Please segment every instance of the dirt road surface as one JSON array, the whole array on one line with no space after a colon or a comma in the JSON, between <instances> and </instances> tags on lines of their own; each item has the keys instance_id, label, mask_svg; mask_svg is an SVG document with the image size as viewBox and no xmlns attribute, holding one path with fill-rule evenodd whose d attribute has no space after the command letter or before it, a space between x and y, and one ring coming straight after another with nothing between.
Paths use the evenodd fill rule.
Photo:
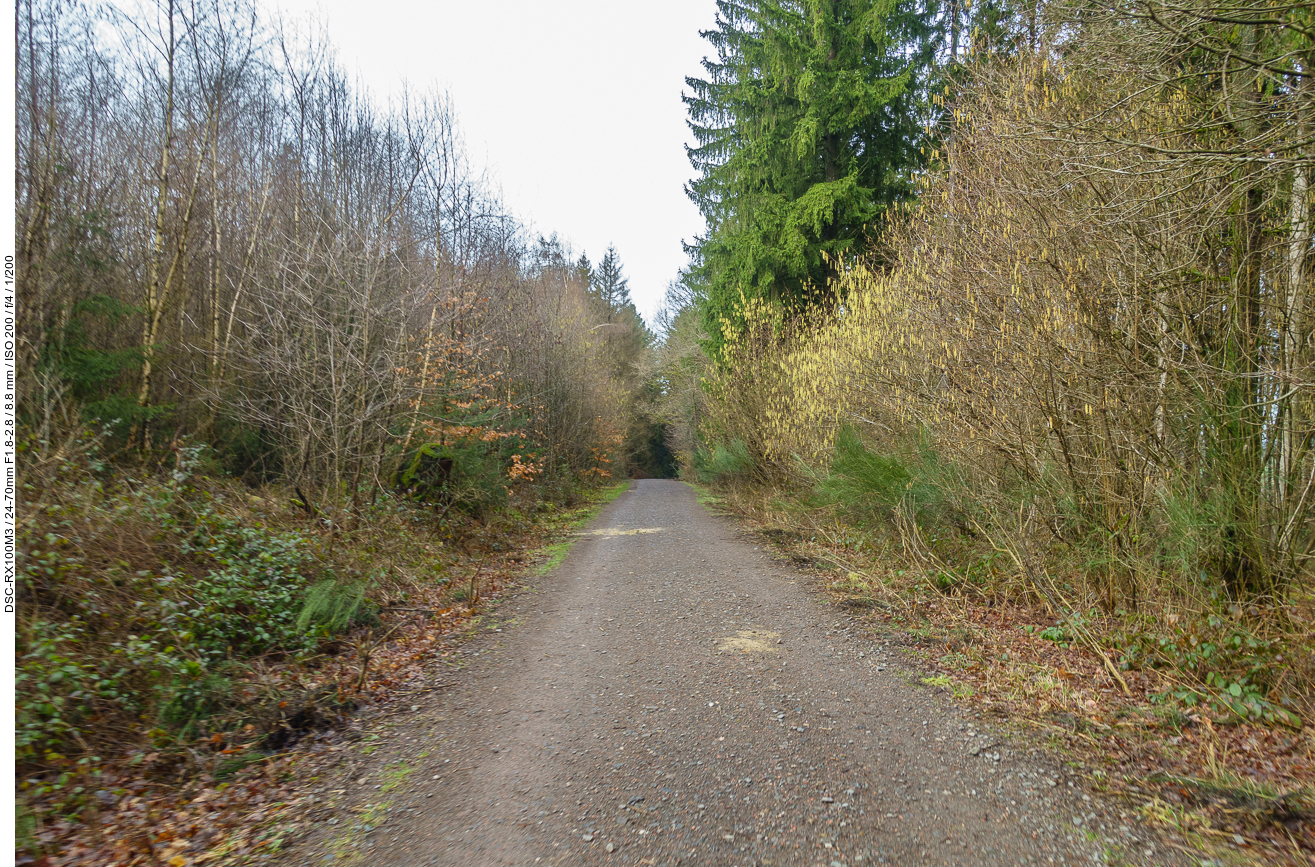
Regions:
<instances>
[{"instance_id":1,"label":"dirt road surface","mask_svg":"<svg viewBox=\"0 0 1315 867\"><path fill-rule=\"evenodd\" d=\"M468 664L446 688L393 720L368 761L338 793L337 806L324 810L315 832L287 855L285 865L362 863L384 867L492 865L922 865L1173 864L1178 858L1113 806L1082 792L1057 761L1024 748L931 690L880 636L856 627L805 587L805 578L699 505L692 489L674 481L643 480L607 507L557 570L530 582L498 609L501 626L467 645Z\"/></svg>"}]
</instances>

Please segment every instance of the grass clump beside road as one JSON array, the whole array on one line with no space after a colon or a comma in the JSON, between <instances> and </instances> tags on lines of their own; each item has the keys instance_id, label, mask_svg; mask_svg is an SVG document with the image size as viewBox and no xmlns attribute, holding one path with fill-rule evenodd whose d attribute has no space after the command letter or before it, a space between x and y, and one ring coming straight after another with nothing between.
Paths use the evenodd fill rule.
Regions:
<instances>
[{"instance_id":1,"label":"grass clump beside road","mask_svg":"<svg viewBox=\"0 0 1315 867\"><path fill-rule=\"evenodd\" d=\"M545 533L550 537L573 532L585 526L597 516L605 506L613 501L629 488L630 482L622 482L597 490L591 493L584 504L555 514L545 525ZM537 577L546 574L558 566L566 557L579 537L571 535L543 545L531 554L535 563L532 570Z\"/></svg>"}]
</instances>

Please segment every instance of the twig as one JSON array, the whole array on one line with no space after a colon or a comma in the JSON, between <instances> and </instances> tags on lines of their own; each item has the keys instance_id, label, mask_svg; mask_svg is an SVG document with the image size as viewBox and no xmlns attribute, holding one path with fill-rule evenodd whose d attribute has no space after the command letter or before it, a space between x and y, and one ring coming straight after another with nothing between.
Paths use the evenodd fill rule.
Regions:
<instances>
[{"instance_id":1,"label":"twig","mask_svg":"<svg viewBox=\"0 0 1315 867\"><path fill-rule=\"evenodd\" d=\"M366 647L367 642L358 642L357 647L358 652L361 656L361 670L354 691L359 692L364 686L367 678L369 665L373 652L385 642L399 627L394 626L375 642Z\"/></svg>"},{"instance_id":2,"label":"twig","mask_svg":"<svg viewBox=\"0 0 1315 867\"><path fill-rule=\"evenodd\" d=\"M294 491L298 496L297 504L303 508L309 516L313 518L317 517L317 511L307 496L302 491L299 485L294 485Z\"/></svg>"},{"instance_id":3,"label":"twig","mask_svg":"<svg viewBox=\"0 0 1315 867\"><path fill-rule=\"evenodd\" d=\"M1050 586L1049 591L1038 581L1032 568L1011 545L1000 546L991 535L974 520L974 524L997 552L1007 554L1023 572L1031 583L1043 594L1054 608L1060 612L1073 611L1047 571L1041 570ZM1071 616L1068 621L1080 638L1099 656L1107 670L1120 686L1126 697L1132 697L1132 692L1125 680L1093 636ZM1059 597L1059 604L1056 603L1050 591Z\"/></svg>"}]
</instances>

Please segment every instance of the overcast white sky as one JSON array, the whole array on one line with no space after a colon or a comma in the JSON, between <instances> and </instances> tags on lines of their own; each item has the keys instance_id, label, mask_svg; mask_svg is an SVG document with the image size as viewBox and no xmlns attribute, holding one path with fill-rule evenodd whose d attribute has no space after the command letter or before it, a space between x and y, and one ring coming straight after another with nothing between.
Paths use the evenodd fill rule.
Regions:
<instances>
[{"instance_id":1,"label":"overcast white sky","mask_svg":"<svg viewBox=\"0 0 1315 867\"><path fill-rule=\"evenodd\" d=\"M626 0L491 0L270 0L295 18L312 12L323 19L343 65L382 101L405 80L417 91L435 85L451 95L472 161L488 170L512 211L543 234L556 233L597 264L610 242L618 250L636 305L650 322L671 279L686 261L681 244L702 230L703 220L682 189L693 173L682 146L689 138L681 96L686 75L701 75L700 61L712 48L697 32L714 26L714 0L669 0L643 4Z\"/></svg>"}]
</instances>

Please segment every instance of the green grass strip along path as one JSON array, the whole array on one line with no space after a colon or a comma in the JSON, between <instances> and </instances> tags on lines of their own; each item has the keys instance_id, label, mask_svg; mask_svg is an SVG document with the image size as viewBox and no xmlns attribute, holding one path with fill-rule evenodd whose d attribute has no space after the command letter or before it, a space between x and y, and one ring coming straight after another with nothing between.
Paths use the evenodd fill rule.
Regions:
<instances>
[{"instance_id":1,"label":"green grass strip along path","mask_svg":"<svg viewBox=\"0 0 1315 867\"><path fill-rule=\"evenodd\" d=\"M612 502L630 487L631 482L627 480L599 490L589 496L589 502L579 507L565 511L551 520L549 527L551 534L568 533L565 538L547 545L534 553L546 555L547 559L533 568L533 575L538 576L546 574L561 563L579 538L575 531L592 521L606 505Z\"/></svg>"}]
</instances>

